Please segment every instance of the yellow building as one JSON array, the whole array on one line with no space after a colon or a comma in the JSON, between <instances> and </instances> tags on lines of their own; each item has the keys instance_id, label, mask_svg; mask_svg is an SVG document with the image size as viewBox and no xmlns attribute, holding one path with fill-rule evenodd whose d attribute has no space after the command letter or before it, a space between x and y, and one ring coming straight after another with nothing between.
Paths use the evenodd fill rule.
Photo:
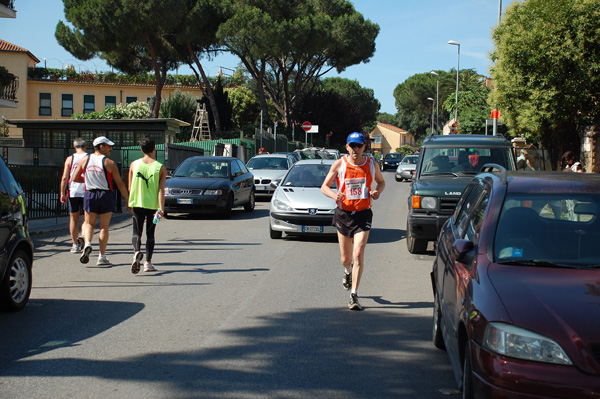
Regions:
<instances>
[{"instance_id":1,"label":"yellow building","mask_svg":"<svg viewBox=\"0 0 600 399\"><path fill-rule=\"evenodd\" d=\"M391 152L395 152L397 148L407 145L416 148L414 141L414 137L407 131L389 124L381 122L377 122L377 126L370 134L370 138L373 140L371 144L371 151L374 152L375 150L379 151L382 157Z\"/></svg>"},{"instance_id":2,"label":"yellow building","mask_svg":"<svg viewBox=\"0 0 600 399\"><path fill-rule=\"evenodd\" d=\"M70 119L72 114L100 111L107 107L139 101L150 102L155 95L155 84L149 84L117 82L105 82L93 80L92 75L82 74L78 79L59 79L50 77L46 79L36 79L28 78L28 68L34 67L40 60L27 50L0 39L0 64L6 68L18 79L18 89L16 93L16 99L12 101L0 100L0 115L9 120L21 120L28 119L42 120L46 119L51 120ZM162 92L163 100L177 90L185 93L189 93L200 99L202 95L200 88L196 86L164 85ZM22 128L10 127L9 137L22 138Z\"/></svg>"}]
</instances>

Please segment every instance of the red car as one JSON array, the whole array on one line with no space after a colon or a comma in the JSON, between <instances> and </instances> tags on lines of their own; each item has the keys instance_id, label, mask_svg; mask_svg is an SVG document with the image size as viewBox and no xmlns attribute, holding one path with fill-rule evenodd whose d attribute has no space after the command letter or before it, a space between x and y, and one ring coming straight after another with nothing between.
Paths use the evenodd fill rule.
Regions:
<instances>
[{"instance_id":1,"label":"red car","mask_svg":"<svg viewBox=\"0 0 600 399\"><path fill-rule=\"evenodd\" d=\"M451 218L444 225L437 240L436 255L431 275L434 295L433 338L436 347L447 350L456 379L464 398L600 398L600 175L557 172L508 172L497 165L486 165L481 173L472 180L464 191Z\"/></svg>"}]
</instances>

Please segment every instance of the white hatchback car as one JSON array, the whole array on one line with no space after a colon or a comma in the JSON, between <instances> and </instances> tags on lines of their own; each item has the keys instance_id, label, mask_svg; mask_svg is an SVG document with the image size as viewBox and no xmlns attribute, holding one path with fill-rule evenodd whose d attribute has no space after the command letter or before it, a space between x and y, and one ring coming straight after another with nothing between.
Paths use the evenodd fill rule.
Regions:
<instances>
[{"instance_id":1,"label":"white hatchback car","mask_svg":"<svg viewBox=\"0 0 600 399\"><path fill-rule=\"evenodd\" d=\"M269 230L271 238L276 239L281 238L284 232L288 235L311 234L337 234L337 229L332 224L336 204L334 200L324 195L320 190L322 183L335 160L315 159L313 160L301 160L294 164L282 181L277 187L272 197L270 205ZM335 184L331 187L336 190Z\"/></svg>"}]
</instances>

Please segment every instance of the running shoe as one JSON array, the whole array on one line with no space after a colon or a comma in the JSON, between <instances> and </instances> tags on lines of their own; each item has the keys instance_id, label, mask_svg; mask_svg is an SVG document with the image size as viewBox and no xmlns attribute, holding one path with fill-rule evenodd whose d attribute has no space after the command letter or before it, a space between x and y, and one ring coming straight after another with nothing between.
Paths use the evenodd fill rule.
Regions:
<instances>
[{"instance_id":1,"label":"running shoe","mask_svg":"<svg viewBox=\"0 0 600 399\"><path fill-rule=\"evenodd\" d=\"M81 253L81 247L77 244L73 244L71 249L70 252L75 254L77 253Z\"/></svg>"},{"instance_id":2,"label":"running shoe","mask_svg":"<svg viewBox=\"0 0 600 399\"><path fill-rule=\"evenodd\" d=\"M153 267L152 263L150 263L146 261L144 265L144 272L153 272L157 271L157 269Z\"/></svg>"},{"instance_id":3,"label":"running shoe","mask_svg":"<svg viewBox=\"0 0 600 399\"><path fill-rule=\"evenodd\" d=\"M131 271L133 274L137 274L140 270L140 263L143 257L143 253L139 251L135 253L133 257L133 261L131 267Z\"/></svg>"},{"instance_id":4,"label":"running shoe","mask_svg":"<svg viewBox=\"0 0 600 399\"><path fill-rule=\"evenodd\" d=\"M81 248L79 249L84 248L85 242L84 238L82 237L78 237L77 240L77 245Z\"/></svg>"},{"instance_id":5,"label":"running shoe","mask_svg":"<svg viewBox=\"0 0 600 399\"><path fill-rule=\"evenodd\" d=\"M111 262L107 259L106 255L99 255L97 263L97 266L106 266L111 265Z\"/></svg>"},{"instance_id":6,"label":"running shoe","mask_svg":"<svg viewBox=\"0 0 600 399\"><path fill-rule=\"evenodd\" d=\"M344 276L342 281L344 289L348 291L349 290L351 289L352 285L352 272L350 273L345 273L344 271Z\"/></svg>"},{"instance_id":7,"label":"running shoe","mask_svg":"<svg viewBox=\"0 0 600 399\"><path fill-rule=\"evenodd\" d=\"M89 261L89 255L90 255L92 251L92 247L91 244L85 246L82 252L82 254L80 258L80 262L84 264L87 264Z\"/></svg>"},{"instance_id":8,"label":"running shoe","mask_svg":"<svg viewBox=\"0 0 600 399\"><path fill-rule=\"evenodd\" d=\"M362 311L362 308L358 301L358 295L356 294L351 294L350 300L348 306L350 310Z\"/></svg>"}]
</instances>

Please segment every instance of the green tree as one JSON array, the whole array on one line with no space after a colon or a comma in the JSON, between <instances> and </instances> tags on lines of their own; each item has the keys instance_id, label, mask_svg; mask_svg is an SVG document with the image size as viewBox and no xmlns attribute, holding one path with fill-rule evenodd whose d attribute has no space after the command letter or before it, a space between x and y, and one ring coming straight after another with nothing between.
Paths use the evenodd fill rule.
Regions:
<instances>
[{"instance_id":1,"label":"green tree","mask_svg":"<svg viewBox=\"0 0 600 399\"><path fill-rule=\"evenodd\" d=\"M361 87L358 81L337 77L323 79L321 83L325 90L331 91L335 92L358 108L361 113L362 124L361 130L370 131L374 128L381 105L379 101L375 98L373 89L370 89Z\"/></svg>"},{"instance_id":2,"label":"green tree","mask_svg":"<svg viewBox=\"0 0 600 399\"><path fill-rule=\"evenodd\" d=\"M599 98L600 84L600 3L596 0L528 0L523 2L514 2L506 11L503 22L495 29L492 35L495 47L492 57L494 64L491 71L494 82L494 90L490 102L497 105L501 111L502 119L512 130L513 134L524 134L532 141L538 141L549 151L552 162L556 163L561 153L567 150L579 151L579 133L585 125L598 122L600 115Z\"/></svg>"},{"instance_id":3,"label":"green tree","mask_svg":"<svg viewBox=\"0 0 600 399\"><path fill-rule=\"evenodd\" d=\"M191 0L147 0L143 1L133 0L64 0L65 18L73 25L73 29L60 20L57 26L55 35L58 42L75 57L81 60L87 60L97 56L105 59L108 64L124 72L132 74L153 71L156 77L156 92L152 117L156 117L160 109L162 88L168 71L174 68L183 60L170 42L171 34L178 29L186 13Z\"/></svg>"},{"instance_id":4,"label":"green tree","mask_svg":"<svg viewBox=\"0 0 600 399\"><path fill-rule=\"evenodd\" d=\"M233 5L233 15L219 29L217 35L228 50L238 56L257 84L258 96L263 110L268 113L267 98L271 100L282 120L289 126L292 122L290 117L294 104L300 95L310 90L321 76L335 68L339 73L349 66L368 61L375 51L375 39L379 30L378 25L364 19L348 0L231 0Z\"/></svg>"},{"instance_id":5,"label":"green tree","mask_svg":"<svg viewBox=\"0 0 600 399\"><path fill-rule=\"evenodd\" d=\"M260 105L257 97L251 89L246 86L238 86L227 91L233 110L232 122L235 128L242 129L247 126L255 123L259 119L260 113Z\"/></svg>"},{"instance_id":6,"label":"green tree","mask_svg":"<svg viewBox=\"0 0 600 399\"><path fill-rule=\"evenodd\" d=\"M459 134L486 134L486 120L490 118L491 114L491 108L487 103L490 92L483 77L478 80L472 75L467 75L464 83L461 87L462 89L459 93L458 109L459 119ZM453 114L455 109L456 99L455 93L449 95L444 104L444 108L449 114Z\"/></svg>"},{"instance_id":7,"label":"green tree","mask_svg":"<svg viewBox=\"0 0 600 399\"><path fill-rule=\"evenodd\" d=\"M232 115L233 109L228 97L228 93L224 91L221 77L219 76L215 85L212 91L217 111L217 115L215 115L213 108L209 106L207 107L211 128L214 129L216 125L216 121L220 118L221 131L217 130L217 138L224 137L222 136L226 133L230 134L233 126L232 119ZM202 101L208 105L209 101L205 96Z\"/></svg>"},{"instance_id":8,"label":"green tree","mask_svg":"<svg viewBox=\"0 0 600 399\"><path fill-rule=\"evenodd\" d=\"M377 121L395 126L398 126L398 121L396 115L391 114L387 113L379 113L377 119Z\"/></svg>"},{"instance_id":9,"label":"green tree","mask_svg":"<svg viewBox=\"0 0 600 399\"><path fill-rule=\"evenodd\" d=\"M180 132L177 136L178 142L189 141L191 134L192 127L194 122L198 99L193 95L176 90L176 91L164 100L161 105L160 116L162 118L174 118L188 123L192 126L182 127L180 128Z\"/></svg>"}]
</instances>

